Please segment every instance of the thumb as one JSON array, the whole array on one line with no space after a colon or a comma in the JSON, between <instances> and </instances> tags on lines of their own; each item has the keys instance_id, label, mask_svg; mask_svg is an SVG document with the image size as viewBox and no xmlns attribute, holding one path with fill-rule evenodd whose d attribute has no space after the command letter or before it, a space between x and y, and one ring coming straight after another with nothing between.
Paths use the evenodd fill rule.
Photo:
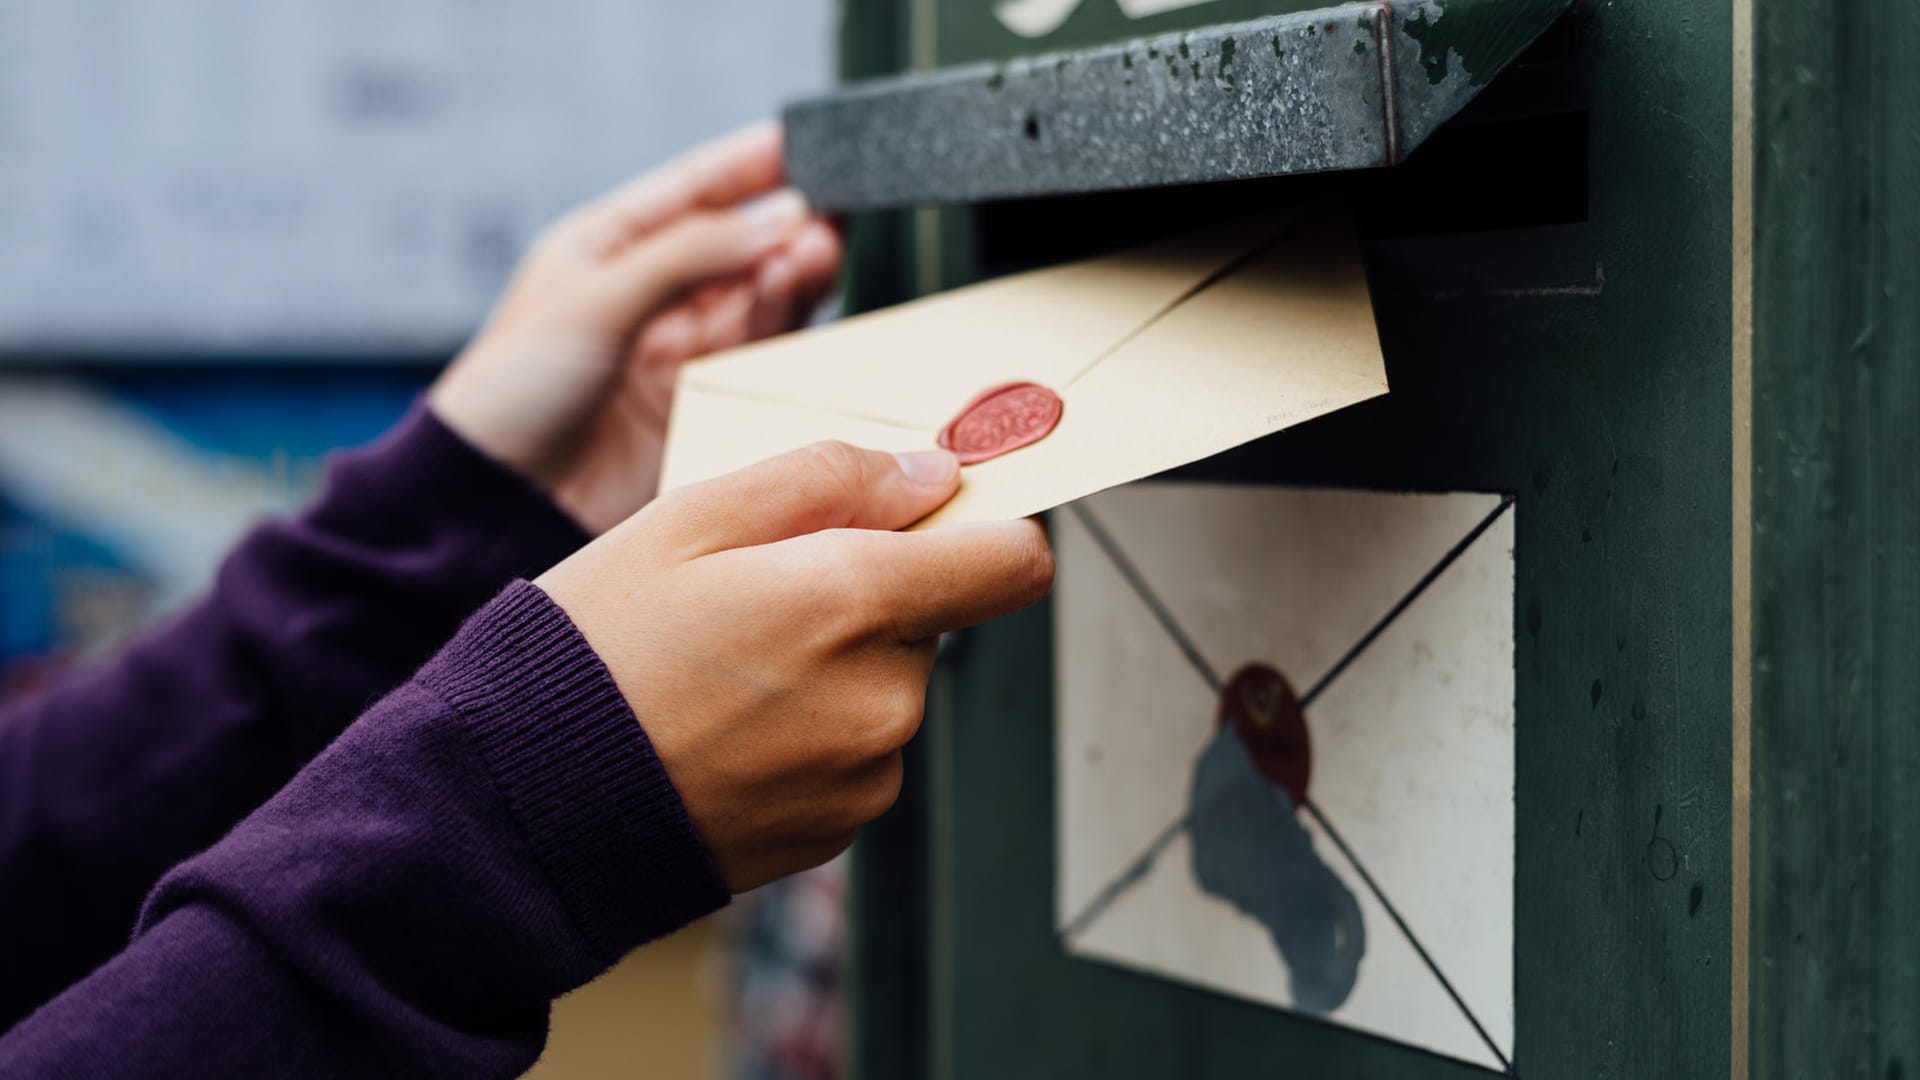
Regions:
<instances>
[{"instance_id":1,"label":"thumb","mask_svg":"<svg viewBox=\"0 0 1920 1080\"><path fill-rule=\"evenodd\" d=\"M660 502L668 542L692 558L722 550L766 544L827 529L845 528L895 530L911 524L944 504L960 486L958 459L943 449L896 454L858 448L839 442L822 442L675 492Z\"/></svg>"},{"instance_id":2,"label":"thumb","mask_svg":"<svg viewBox=\"0 0 1920 1080\"><path fill-rule=\"evenodd\" d=\"M687 212L614 256L598 286L597 305L608 320L624 327L640 322L680 295L704 283L748 274L762 258L781 246L806 224L810 212L799 193L784 191L739 208Z\"/></svg>"}]
</instances>

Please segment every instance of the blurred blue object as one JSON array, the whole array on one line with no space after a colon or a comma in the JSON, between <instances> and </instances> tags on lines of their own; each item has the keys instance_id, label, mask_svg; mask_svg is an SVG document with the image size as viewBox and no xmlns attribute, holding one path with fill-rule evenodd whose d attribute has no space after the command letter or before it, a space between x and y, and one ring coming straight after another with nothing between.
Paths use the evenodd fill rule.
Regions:
<instances>
[{"instance_id":1,"label":"blurred blue object","mask_svg":"<svg viewBox=\"0 0 1920 1080\"><path fill-rule=\"evenodd\" d=\"M335 447L369 441L393 422L430 380L434 371L410 366L395 368L353 367L262 370L256 368L204 369L187 373L133 369L98 371L92 382L166 426L189 443L208 452L266 459L276 453L308 457Z\"/></svg>"},{"instance_id":2,"label":"blurred blue object","mask_svg":"<svg viewBox=\"0 0 1920 1080\"><path fill-rule=\"evenodd\" d=\"M112 371L85 376L43 375L0 378L0 584L0 698L28 691L66 667L114 645L151 618L196 593L236 535L258 516L296 506L318 479L320 460L328 450L369 441L400 416L432 375L422 368L381 369L361 366L291 370L220 366L215 368Z\"/></svg>"}]
</instances>

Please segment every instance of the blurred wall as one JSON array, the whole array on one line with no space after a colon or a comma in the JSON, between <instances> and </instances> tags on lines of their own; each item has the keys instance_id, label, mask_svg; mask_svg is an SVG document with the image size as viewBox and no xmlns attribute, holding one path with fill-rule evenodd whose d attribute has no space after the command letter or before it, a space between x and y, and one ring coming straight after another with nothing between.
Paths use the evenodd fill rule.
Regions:
<instances>
[{"instance_id":1,"label":"blurred wall","mask_svg":"<svg viewBox=\"0 0 1920 1080\"><path fill-rule=\"evenodd\" d=\"M475 327L528 239L556 214L700 140L776 111L781 101L831 82L834 7L820 0L0 0L0 695L101 646L202 586L219 551L257 514L294 505L309 491L326 448L363 441L388 424Z\"/></svg>"},{"instance_id":2,"label":"blurred wall","mask_svg":"<svg viewBox=\"0 0 1920 1080\"><path fill-rule=\"evenodd\" d=\"M465 337L534 231L560 211L698 140L774 111L779 101L830 82L832 18L825 0L0 0L0 350L242 351L264 360L285 352L370 355L446 351Z\"/></svg>"}]
</instances>

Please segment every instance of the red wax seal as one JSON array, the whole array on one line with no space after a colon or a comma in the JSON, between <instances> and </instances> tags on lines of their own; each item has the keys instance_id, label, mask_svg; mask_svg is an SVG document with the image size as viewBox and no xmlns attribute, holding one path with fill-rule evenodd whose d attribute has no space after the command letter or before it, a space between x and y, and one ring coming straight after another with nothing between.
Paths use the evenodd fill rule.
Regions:
<instances>
[{"instance_id":1,"label":"red wax seal","mask_svg":"<svg viewBox=\"0 0 1920 1080\"><path fill-rule=\"evenodd\" d=\"M1034 383L1021 382L1007 384L988 390L971 401L939 435L938 446L954 453L963 465L980 463L1036 442L1048 435L1059 422L1064 408L1062 399L1050 389Z\"/></svg>"},{"instance_id":2,"label":"red wax seal","mask_svg":"<svg viewBox=\"0 0 1920 1080\"><path fill-rule=\"evenodd\" d=\"M1296 809L1304 801L1311 769L1311 749L1304 714L1294 690L1279 672L1266 664L1250 663L1234 674L1223 690L1217 713L1217 723L1232 725L1261 775L1285 789Z\"/></svg>"}]
</instances>

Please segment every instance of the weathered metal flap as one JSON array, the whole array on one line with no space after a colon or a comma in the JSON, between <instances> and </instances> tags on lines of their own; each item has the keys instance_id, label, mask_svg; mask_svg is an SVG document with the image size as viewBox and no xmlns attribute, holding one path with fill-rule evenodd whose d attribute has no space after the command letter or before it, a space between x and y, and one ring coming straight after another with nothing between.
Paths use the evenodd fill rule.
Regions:
<instances>
[{"instance_id":1,"label":"weathered metal flap","mask_svg":"<svg viewBox=\"0 0 1920 1080\"><path fill-rule=\"evenodd\" d=\"M842 93L792 104L785 115L789 177L819 208L838 211L1061 194L1384 166L1399 163L1553 22L1570 0L1372 0L1067 52L857 84Z\"/></svg>"}]
</instances>

